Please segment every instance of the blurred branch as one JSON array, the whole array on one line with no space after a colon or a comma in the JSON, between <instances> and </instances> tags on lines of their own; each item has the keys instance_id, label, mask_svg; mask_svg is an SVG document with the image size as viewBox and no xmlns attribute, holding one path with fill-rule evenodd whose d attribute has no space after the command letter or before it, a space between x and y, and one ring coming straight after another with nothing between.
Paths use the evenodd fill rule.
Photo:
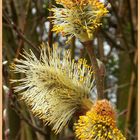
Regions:
<instances>
[{"instance_id":1,"label":"blurred branch","mask_svg":"<svg viewBox=\"0 0 140 140\"><path fill-rule=\"evenodd\" d=\"M131 26L131 34L132 42L134 45L135 48L136 46L136 42L134 34L135 35L134 25L133 25L132 12L131 7L130 0L128 0L128 5L129 11L128 9L129 13L129 17Z\"/></svg>"},{"instance_id":2,"label":"blurred branch","mask_svg":"<svg viewBox=\"0 0 140 140\"><path fill-rule=\"evenodd\" d=\"M37 130L35 133L38 140L45 140L45 137L48 137L45 135L41 135ZM31 112L30 110L29 113L31 119L32 125L37 126L37 122L35 118ZM44 131L44 129L42 128L43 133ZM48 130L46 134L48 135Z\"/></svg>"},{"instance_id":3,"label":"blurred branch","mask_svg":"<svg viewBox=\"0 0 140 140\"><path fill-rule=\"evenodd\" d=\"M117 118L123 115L126 115L128 111L129 110L125 109L117 115Z\"/></svg>"},{"instance_id":4,"label":"blurred branch","mask_svg":"<svg viewBox=\"0 0 140 140\"><path fill-rule=\"evenodd\" d=\"M75 39L77 38L73 37L71 40L71 58L74 59L75 51L76 46L75 43Z\"/></svg>"},{"instance_id":5,"label":"blurred branch","mask_svg":"<svg viewBox=\"0 0 140 140\"><path fill-rule=\"evenodd\" d=\"M49 45L52 49L53 39L53 32L52 31L53 25L51 21L51 19L49 19L49 24L50 22L49 27L48 40ZM53 8L52 7L52 0L49 0L49 9ZM49 10L49 16L52 16L53 15L52 11Z\"/></svg>"},{"instance_id":6,"label":"blurred branch","mask_svg":"<svg viewBox=\"0 0 140 140\"><path fill-rule=\"evenodd\" d=\"M111 90L116 89L120 89L125 87L130 86L130 83L125 83L125 84L113 86L107 89L105 89L104 93L106 93Z\"/></svg>"},{"instance_id":7,"label":"blurred branch","mask_svg":"<svg viewBox=\"0 0 140 140\"><path fill-rule=\"evenodd\" d=\"M123 23L122 23L117 11L113 1L111 0L109 0L110 3L112 7L114 13L116 17L118 22L118 26L120 29L120 31L122 35L122 37L124 41L126 48L127 52L128 52L131 63L132 66L136 76L137 78L137 73L136 66L133 61L134 56L133 55L132 53L129 53L130 47L131 49L130 45L129 45L125 35L123 27Z\"/></svg>"},{"instance_id":8,"label":"blurred branch","mask_svg":"<svg viewBox=\"0 0 140 140\"><path fill-rule=\"evenodd\" d=\"M34 125L33 124L31 120L30 120L26 117L24 115L21 111L22 110L18 108L20 107L16 106L19 105L17 101L16 96L15 97L12 90L9 92L11 92L9 96L10 96L10 101L11 101L10 105L11 107L16 113L20 118L20 119L24 121L34 130L45 136L47 136L47 133L46 133L41 129Z\"/></svg>"},{"instance_id":9,"label":"blurred branch","mask_svg":"<svg viewBox=\"0 0 140 140\"><path fill-rule=\"evenodd\" d=\"M28 13L29 13L30 5L31 1L27 1L27 5L24 9L22 5L24 2L25 1L21 2L20 0L18 4L16 0L13 0L13 5L14 5L16 10L15 10L17 15L18 27L19 27L21 32L25 32L26 25L27 21ZM20 38L17 46L18 46L16 51L16 55L15 58L18 58L20 53L20 52L24 46L24 40L21 38Z\"/></svg>"},{"instance_id":10,"label":"blurred branch","mask_svg":"<svg viewBox=\"0 0 140 140\"><path fill-rule=\"evenodd\" d=\"M105 56L104 55L104 47L103 42L104 44L104 40L103 36L99 35L97 36L98 46L98 56L101 61L103 61Z\"/></svg>"},{"instance_id":11,"label":"blurred branch","mask_svg":"<svg viewBox=\"0 0 140 140\"><path fill-rule=\"evenodd\" d=\"M27 119L20 110L21 109L19 109L13 105L11 105L12 108L17 114L20 118L20 119L24 121L33 129L43 135L47 136L47 133L46 133L42 130L31 123L31 120Z\"/></svg>"},{"instance_id":12,"label":"blurred branch","mask_svg":"<svg viewBox=\"0 0 140 140\"><path fill-rule=\"evenodd\" d=\"M117 11L113 1L111 0L109 0L110 3L113 11L116 17L118 22L118 26L120 29L120 31L122 35L122 37L126 46L126 49L129 50L129 44L127 43L127 39L126 39L123 27L123 25Z\"/></svg>"},{"instance_id":13,"label":"blurred branch","mask_svg":"<svg viewBox=\"0 0 140 140\"><path fill-rule=\"evenodd\" d=\"M124 51L125 49L119 45L118 45L114 39L115 38L110 37L112 36L108 34L110 33L108 33L102 29L101 30L101 31L107 40L112 43L113 46L118 49Z\"/></svg>"},{"instance_id":14,"label":"blurred branch","mask_svg":"<svg viewBox=\"0 0 140 140\"><path fill-rule=\"evenodd\" d=\"M13 29L19 36L21 38L32 47L36 49L38 51L40 50L34 45L33 45L31 41L27 39L21 30L19 29L18 28L14 23L14 21L13 23L4 11L2 15L3 17L9 25L9 27Z\"/></svg>"},{"instance_id":15,"label":"blurred branch","mask_svg":"<svg viewBox=\"0 0 140 140\"><path fill-rule=\"evenodd\" d=\"M128 128L127 132L130 136L130 137L135 139L136 140L137 140L137 136L136 136L133 134L132 133Z\"/></svg>"},{"instance_id":16,"label":"blurred branch","mask_svg":"<svg viewBox=\"0 0 140 140\"><path fill-rule=\"evenodd\" d=\"M21 138L19 138L21 134L21 130L20 129L17 133L16 138L15 136L15 140L19 140Z\"/></svg>"},{"instance_id":17,"label":"blurred branch","mask_svg":"<svg viewBox=\"0 0 140 140\"><path fill-rule=\"evenodd\" d=\"M135 92L134 93L135 88L134 84L135 86L135 81L137 80L137 76L136 78L135 75L133 71L132 72L131 77L131 81L130 81L132 86L130 86L129 93L128 104L128 108L127 106L128 110L128 114L126 118L125 129L125 136L127 136L127 129L128 131L130 121L132 108L132 103ZM137 57L138 53L136 51L134 59L134 63L137 64Z\"/></svg>"}]
</instances>

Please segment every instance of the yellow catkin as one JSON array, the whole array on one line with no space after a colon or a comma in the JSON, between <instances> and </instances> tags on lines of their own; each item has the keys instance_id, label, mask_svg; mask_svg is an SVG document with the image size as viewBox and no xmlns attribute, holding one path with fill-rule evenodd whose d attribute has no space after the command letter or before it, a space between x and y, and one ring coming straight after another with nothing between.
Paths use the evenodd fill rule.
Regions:
<instances>
[{"instance_id":1,"label":"yellow catkin","mask_svg":"<svg viewBox=\"0 0 140 140\"><path fill-rule=\"evenodd\" d=\"M94 36L94 33L98 27L102 25L101 19L108 13L108 11L104 5L104 4L100 2L97 0L56 0L56 2L64 7L65 8L54 8L50 9L54 12L54 16L48 18L52 18L52 21L54 25L53 30L53 31L57 33L61 32L63 35L70 36L70 38L73 36L75 36L81 40L83 42L88 40L92 40Z\"/></svg>"},{"instance_id":2,"label":"yellow catkin","mask_svg":"<svg viewBox=\"0 0 140 140\"><path fill-rule=\"evenodd\" d=\"M33 52L28 53L24 51L21 59L15 59L15 64L11 66L12 71L24 75L21 79L12 79L11 82L14 83L18 83L14 87L14 91L18 93L22 99L30 108L34 115L42 119L45 124L52 125L54 132L58 133L61 131L71 118L72 116L79 108L84 101L84 100L88 100L89 95L91 90L94 85L94 81L92 71L89 66L87 68L86 60L80 59L77 63L73 60L71 60L71 54L69 50L65 50L54 45L52 50L47 45L42 44L40 50L41 48L41 53L39 59L35 56Z\"/></svg>"},{"instance_id":3,"label":"yellow catkin","mask_svg":"<svg viewBox=\"0 0 140 140\"><path fill-rule=\"evenodd\" d=\"M116 126L116 114L110 103L106 100L100 100L95 103L91 110L87 112L85 116L80 116L79 120L78 121L75 125L75 131L76 137L80 140L95 140L93 139L100 140L126 140L126 139L118 129Z\"/></svg>"}]
</instances>

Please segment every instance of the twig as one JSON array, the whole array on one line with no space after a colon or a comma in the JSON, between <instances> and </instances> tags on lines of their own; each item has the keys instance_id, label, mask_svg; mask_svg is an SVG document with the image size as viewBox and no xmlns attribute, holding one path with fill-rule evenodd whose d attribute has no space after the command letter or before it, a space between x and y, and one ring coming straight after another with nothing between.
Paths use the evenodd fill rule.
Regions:
<instances>
[{"instance_id":1,"label":"twig","mask_svg":"<svg viewBox=\"0 0 140 140\"><path fill-rule=\"evenodd\" d=\"M47 136L47 132L46 134L43 130L32 124L31 120L30 120L24 116L22 112L21 113L21 109L19 109L19 107L14 103L17 101L15 96L14 95L12 90L10 91L13 93L11 93L9 97L10 97L11 104L10 105L13 110L14 110L21 120L25 121L30 127L41 134L45 136Z\"/></svg>"},{"instance_id":2,"label":"twig","mask_svg":"<svg viewBox=\"0 0 140 140\"><path fill-rule=\"evenodd\" d=\"M113 86L109 88L104 90L104 93L108 93L107 92L113 89L118 89L123 88L127 86L131 86L130 83L125 83L127 84L124 84Z\"/></svg>"},{"instance_id":3,"label":"twig","mask_svg":"<svg viewBox=\"0 0 140 140\"><path fill-rule=\"evenodd\" d=\"M90 58L94 72L95 72L95 78L97 90L99 100L100 98L101 100L104 96L104 91L103 93L104 87L104 80L105 70L102 66L101 68L103 69L99 69L98 63L96 57L94 53L94 51L92 47L92 41L86 41L88 42L83 42L83 44L85 47Z\"/></svg>"},{"instance_id":4,"label":"twig","mask_svg":"<svg viewBox=\"0 0 140 140\"><path fill-rule=\"evenodd\" d=\"M130 0L128 0L127 4L128 2L128 9L129 7L128 13L129 11L129 16L128 16L130 20L131 28L131 35L132 41L134 45L134 47L136 47L136 43L134 35L135 34L133 22L132 17L132 13Z\"/></svg>"},{"instance_id":5,"label":"twig","mask_svg":"<svg viewBox=\"0 0 140 140\"><path fill-rule=\"evenodd\" d=\"M17 114L20 118L20 119L24 121L32 128L36 131L37 131L41 134L47 136L47 132L46 134L44 131L37 127L32 124L31 121L26 118L20 110L20 108L19 110L16 106L16 109L14 105L11 105L12 108Z\"/></svg>"},{"instance_id":6,"label":"twig","mask_svg":"<svg viewBox=\"0 0 140 140\"><path fill-rule=\"evenodd\" d=\"M76 46L75 45L75 37L73 37L71 41L71 58L74 59L75 51Z\"/></svg>"},{"instance_id":7,"label":"twig","mask_svg":"<svg viewBox=\"0 0 140 140\"><path fill-rule=\"evenodd\" d=\"M98 43L98 55L100 60L103 61L105 56L104 55L104 45L103 44L104 40L102 35L98 35L97 37Z\"/></svg>"},{"instance_id":8,"label":"twig","mask_svg":"<svg viewBox=\"0 0 140 140\"><path fill-rule=\"evenodd\" d=\"M117 11L115 6L114 5L113 1L111 0L109 0L110 3L112 7L114 13L116 17L118 22L118 26L120 29L122 36L123 39L126 47L127 52L128 52L131 63L132 66L136 76L137 78L137 73L136 66L133 61L133 57L134 59L133 54L129 53L130 45L129 45L124 32L123 25Z\"/></svg>"},{"instance_id":9,"label":"twig","mask_svg":"<svg viewBox=\"0 0 140 140\"><path fill-rule=\"evenodd\" d=\"M133 134L132 133L128 128L127 132L130 136L131 138L138 139L136 138L138 137Z\"/></svg>"},{"instance_id":10,"label":"twig","mask_svg":"<svg viewBox=\"0 0 140 140\"><path fill-rule=\"evenodd\" d=\"M52 49L52 47L53 39L52 41L53 37L53 32L52 31L53 25L50 19L49 20L50 26L49 27L48 40L49 45ZM52 7L52 0L49 0L49 9L53 8ZM49 16L52 16L53 15L52 11L49 10Z\"/></svg>"},{"instance_id":11,"label":"twig","mask_svg":"<svg viewBox=\"0 0 140 140\"><path fill-rule=\"evenodd\" d=\"M21 128L17 133L15 139L15 140L19 140L19 138L21 134Z\"/></svg>"},{"instance_id":12,"label":"twig","mask_svg":"<svg viewBox=\"0 0 140 140\"><path fill-rule=\"evenodd\" d=\"M102 28L101 31L108 41L110 41L114 47L122 51L126 50L122 47L123 46L118 45L114 39L108 34L110 33L105 32Z\"/></svg>"},{"instance_id":13,"label":"twig","mask_svg":"<svg viewBox=\"0 0 140 140\"><path fill-rule=\"evenodd\" d=\"M13 0L13 4L15 8L16 9L18 10L15 10L17 15L18 25L20 29L21 32L25 32L26 26L27 25L26 22L27 21L26 18L27 18L30 6L30 2L28 2L27 7L26 7L24 12L22 8L20 8L19 12L18 9L18 3L17 5L15 0ZM24 49L24 40L21 38L20 37L18 44L17 50L16 51L15 58L18 58L22 49L23 47Z\"/></svg>"},{"instance_id":14,"label":"twig","mask_svg":"<svg viewBox=\"0 0 140 140\"><path fill-rule=\"evenodd\" d=\"M121 116L126 114L128 111L129 110L125 109L117 115L117 118Z\"/></svg>"},{"instance_id":15,"label":"twig","mask_svg":"<svg viewBox=\"0 0 140 140\"><path fill-rule=\"evenodd\" d=\"M31 41L27 39L21 30L19 29L18 28L14 23L14 22L11 21L9 17L8 17L6 13L3 12L2 17L3 15L3 17L9 25L9 27L13 29L19 36L21 38L32 47L36 49L38 51L40 50L34 45L33 45Z\"/></svg>"},{"instance_id":16,"label":"twig","mask_svg":"<svg viewBox=\"0 0 140 140\"><path fill-rule=\"evenodd\" d=\"M132 71L131 77L131 81L130 81L132 86L130 86L129 93L128 104L128 108L127 106L128 110L128 114L126 118L125 127L125 134L127 137L127 131L129 127L130 118L131 118L132 104L134 93L135 87L134 86L136 79L134 72ZM134 60L135 65L137 62L137 55L138 55L136 51L135 55Z\"/></svg>"}]
</instances>

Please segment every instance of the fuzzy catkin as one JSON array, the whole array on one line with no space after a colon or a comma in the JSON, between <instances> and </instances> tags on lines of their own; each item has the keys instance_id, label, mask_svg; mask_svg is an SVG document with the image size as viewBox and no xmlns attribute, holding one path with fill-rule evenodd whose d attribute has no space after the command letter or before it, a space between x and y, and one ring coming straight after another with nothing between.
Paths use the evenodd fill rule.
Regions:
<instances>
[{"instance_id":1,"label":"fuzzy catkin","mask_svg":"<svg viewBox=\"0 0 140 140\"><path fill-rule=\"evenodd\" d=\"M39 117L46 124L52 125L53 129L57 134L61 131L71 118L72 116L81 105L84 99L88 99L91 90L94 85L93 72L90 66L87 65L85 59L80 59L77 63L73 60L71 60L70 51L68 50L64 50L55 46L51 49L47 46L43 44L41 47L41 52L40 59L37 58L31 50L28 54L25 50L22 55L23 59L15 59L15 64L12 65L11 68L14 73L23 73L24 77L20 79L12 79L11 82L18 84L14 87L14 91L19 94L21 98L30 108L34 115Z\"/></svg>"}]
</instances>

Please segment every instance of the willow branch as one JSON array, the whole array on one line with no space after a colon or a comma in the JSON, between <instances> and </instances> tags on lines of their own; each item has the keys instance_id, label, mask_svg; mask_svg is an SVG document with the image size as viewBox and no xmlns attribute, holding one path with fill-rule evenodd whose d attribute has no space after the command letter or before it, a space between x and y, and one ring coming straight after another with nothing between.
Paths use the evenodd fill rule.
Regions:
<instances>
[{"instance_id":1,"label":"willow branch","mask_svg":"<svg viewBox=\"0 0 140 140\"><path fill-rule=\"evenodd\" d=\"M135 48L136 46L136 42L134 34L135 36L135 32L133 22L132 15L131 4L130 0L128 0L128 4L127 2L128 6L129 10L128 9L129 13L129 17L131 26L131 35L132 41L134 45Z\"/></svg>"},{"instance_id":2,"label":"willow branch","mask_svg":"<svg viewBox=\"0 0 140 140\"><path fill-rule=\"evenodd\" d=\"M45 131L41 129L32 123L32 121L26 117L25 116L22 112L20 107L19 106L18 102L17 101L16 96L14 96L13 91L11 86L11 92L10 90L9 96L11 103L10 102L10 107L14 110L21 120L25 121L34 131L36 131L45 136L47 136L47 134L48 133L44 132Z\"/></svg>"},{"instance_id":3,"label":"willow branch","mask_svg":"<svg viewBox=\"0 0 140 140\"><path fill-rule=\"evenodd\" d=\"M114 13L117 19L118 25L118 26L120 29L122 36L124 42L126 47L127 52L128 52L132 67L133 67L134 72L137 78L137 71L136 66L133 61L134 57L132 53L129 53L130 47L130 43L129 45L126 37L125 34L123 27L123 24L119 16L115 6L114 5L113 1L111 0L109 0L110 3L112 7Z\"/></svg>"},{"instance_id":4,"label":"willow branch","mask_svg":"<svg viewBox=\"0 0 140 140\"><path fill-rule=\"evenodd\" d=\"M114 39L115 38L110 37L112 36L108 34L110 33L108 33L102 29L101 28L101 33L103 33L103 34L107 40L107 41L111 42L114 47L121 51L124 51L125 50L122 46L118 45Z\"/></svg>"},{"instance_id":5,"label":"willow branch","mask_svg":"<svg viewBox=\"0 0 140 140\"><path fill-rule=\"evenodd\" d=\"M92 41L86 41L88 42L83 42L83 44L85 47L90 58L94 72L95 72L95 78L97 90L98 96L99 99L103 99L104 97L104 91L103 93L104 89L104 82L105 68L103 65L99 68L98 63L96 57L94 53L94 51L92 47Z\"/></svg>"},{"instance_id":6,"label":"willow branch","mask_svg":"<svg viewBox=\"0 0 140 140\"><path fill-rule=\"evenodd\" d=\"M120 112L117 116L118 119L119 117L127 114L128 110L126 109L124 109L124 110Z\"/></svg>"},{"instance_id":7,"label":"willow branch","mask_svg":"<svg viewBox=\"0 0 140 140\"><path fill-rule=\"evenodd\" d=\"M137 81L137 77L135 77L135 75L133 71L132 70L131 78L131 82L130 80L131 84L129 91L128 105L127 110L128 108L128 113L126 118L125 127L125 133L126 137L128 133L127 130L129 129L129 125L131 117L132 105L133 97L135 96L134 93L135 95L134 89L135 91L135 84L134 86L136 79ZM135 54L134 61L135 65L137 62L137 57L138 53L136 52Z\"/></svg>"},{"instance_id":8,"label":"willow branch","mask_svg":"<svg viewBox=\"0 0 140 140\"><path fill-rule=\"evenodd\" d=\"M31 121L24 116L20 110L20 108L19 110L16 106L16 109L14 105L11 105L12 108L20 118L20 119L24 121L33 129L43 135L47 136L47 133L46 133L42 130L31 123Z\"/></svg>"},{"instance_id":9,"label":"willow branch","mask_svg":"<svg viewBox=\"0 0 140 140\"><path fill-rule=\"evenodd\" d=\"M112 86L111 87L104 90L104 93L106 93L110 91L111 90L115 89L119 89L124 88L128 86L133 86L129 84L131 83L126 83L124 84Z\"/></svg>"},{"instance_id":10,"label":"willow branch","mask_svg":"<svg viewBox=\"0 0 140 140\"><path fill-rule=\"evenodd\" d=\"M3 12L3 15L2 15L5 20L9 25L9 27L13 29L18 35L21 39L22 39L28 44L32 47L36 49L38 51L40 50L34 45L33 45L31 41L27 39L23 32L18 28L16 24L12 21L10 19L6 14L6 13Z\"/></svg>"},{"instance_id":11,"label":"willow branch","mask_svg":"<svg viewBox=\"0 0 140 140\"><path fill-rule=\"evenodd\" d=\"M49 20L49 24L50 22L49 27L48 40L49 46L52 47L53 39L53 32L52 31L53 25L50 19ZM53 8L52 7L52 2L53 1L49 0L49 9ZM49 16L52 16L53 15L52 11L49 10Z\"/></svg>"}]
</instances>

